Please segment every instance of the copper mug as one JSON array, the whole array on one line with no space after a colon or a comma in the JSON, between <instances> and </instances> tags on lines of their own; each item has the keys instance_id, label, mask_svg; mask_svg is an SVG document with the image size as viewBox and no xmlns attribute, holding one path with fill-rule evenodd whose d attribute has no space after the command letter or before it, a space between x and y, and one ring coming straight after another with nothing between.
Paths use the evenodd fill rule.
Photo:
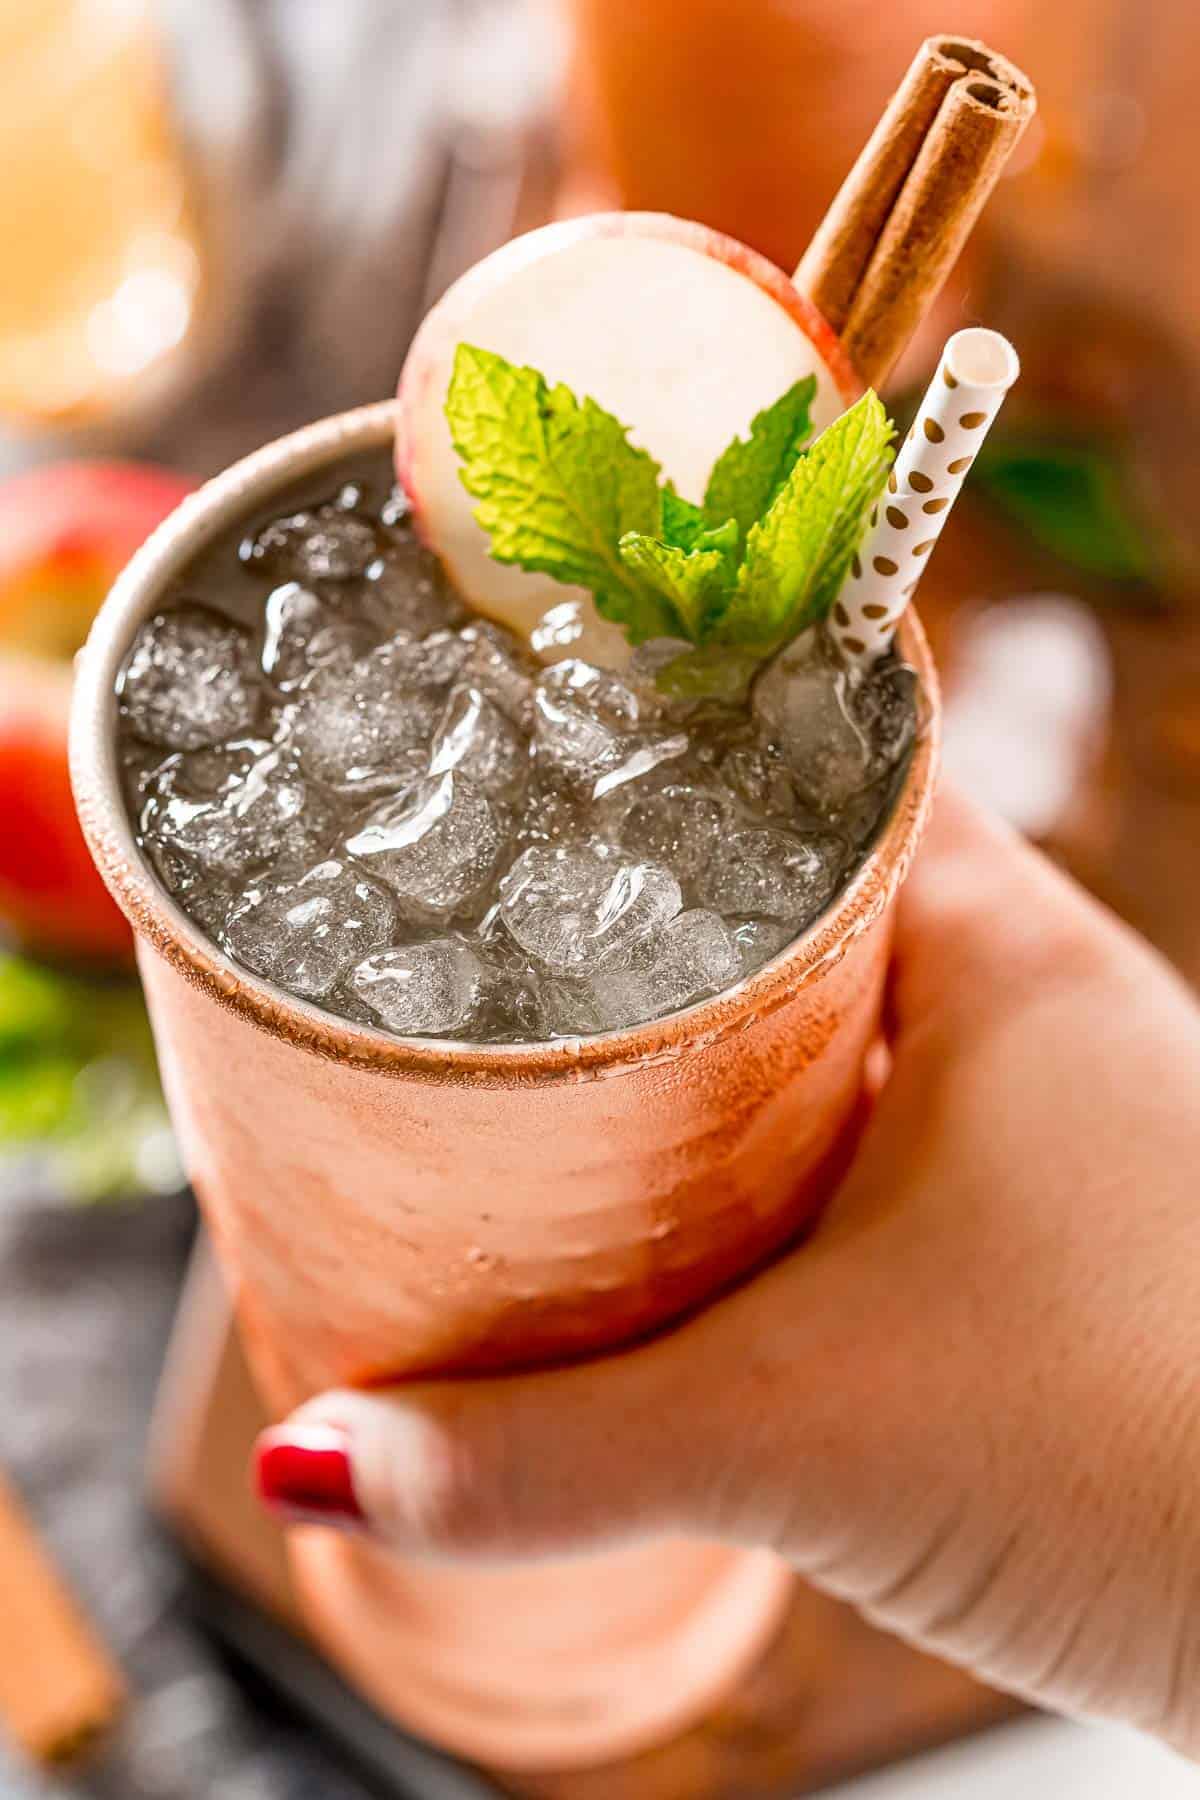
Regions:
<instances>
[{"instance_id":1,"label":"copper mug","mask_svg":"<svg viewBox=\"0 0 1200 1800\"><path fill-rule=\"evenodd\" d=\"M399 1039L324 1013L232 963L166 895L137 850L120 791L113 682L135 632L198 550L277 491L347 455L386 446L394 432L394 406L385 402L319 422L250 456L185 500L139 551L112 590L80 658L72 723L72 770L80 816L98 866L133 926L169 1102L188 1168L230 1282L256 1380L275 1415L327 1387L415 1375L500 1370L599 1352L668 1325L768 1259L813 1220L853 1131L865 1056L877 1030L895 899L931 805L938 741L935 678L918 622L903 627L904 648L922 678L931 716L876 846L836 902L800 939L733 989L670 1017L581 1040L489 1045ZM313 1634L349 1678L390 1717L473 1759L529 1770L598 1764L668 1737L703 1715L757 1660L793 1595L790 1573L768 1553L678 1538L571 1562L499 1569L411 1563L327 1531L306 1527L290 1538L294 1572Z\"/></svg>"}]
</instances>

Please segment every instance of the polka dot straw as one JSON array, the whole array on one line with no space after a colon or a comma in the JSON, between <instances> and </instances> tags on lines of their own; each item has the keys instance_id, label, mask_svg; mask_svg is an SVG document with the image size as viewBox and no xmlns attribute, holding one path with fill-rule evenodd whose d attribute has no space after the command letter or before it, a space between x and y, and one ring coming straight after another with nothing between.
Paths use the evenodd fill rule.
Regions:
<instances>
[{"instance_id":1,"label":"polka dot straw","mask_svg":"<svg viewBox=\"0 0 1200 1800\"><path fill-rule=\"evenodd\" d=\"M917 584L969 468L1020 369L1017 354L1008 340L991 329L971 328L956 333L948 341L912 427L898 453L885 492L874 512L863 544L833 608L830 628L846 659L867 668L888 648L898 621Z\"/></svg>"}]
</instances>

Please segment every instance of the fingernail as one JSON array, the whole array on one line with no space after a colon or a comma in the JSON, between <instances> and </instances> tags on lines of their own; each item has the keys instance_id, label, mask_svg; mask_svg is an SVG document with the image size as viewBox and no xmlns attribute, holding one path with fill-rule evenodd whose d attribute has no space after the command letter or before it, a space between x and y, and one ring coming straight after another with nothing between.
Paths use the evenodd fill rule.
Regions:
<instances>
[{"instance_id":1,"label":"fingernail","mask_svg":"<svg viewBox=\"0 0 1200 1800\"><path fill-rule=\"evenodd\" d=\"M295 1424L273 1428L261 1434L255 1447L257 1494L267 1508L287 1522L313 1522L346 1528L364 1525L365 1517L354 1490L349 1435L339 1427L322 1424Z\"/></svg>"}]
</instances>

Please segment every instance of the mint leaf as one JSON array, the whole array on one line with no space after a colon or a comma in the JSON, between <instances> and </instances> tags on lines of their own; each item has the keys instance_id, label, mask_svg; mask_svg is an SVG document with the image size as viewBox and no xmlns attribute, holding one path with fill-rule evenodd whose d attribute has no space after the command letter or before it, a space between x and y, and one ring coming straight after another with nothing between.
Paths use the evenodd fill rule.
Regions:
<instances>
[{"instance_id":1,"label":"mint leaf","mask_svg":"<svg viewBox=\"0 0 1200 1800\"><path fill-rule=\"evenodd\" d=\"M671 633L676 624L664 599L633 576L618 553L619 540L629 531L655 536L661 515L657 464L629 442L624 425L589 398L579 402L565 385L550 386L536 369L516 367L499 355L472 345L459 344L445 407L453 444L464 464L459 474L468 492L480 502L474 516L491 539L491 553L496 559L591 589L601 614L622 626L632 643Z\"/></svg>"},{"instance_id":2,"label":"mint leaf","mask_svg":"<svg viewBox=\"0 0 1200 1800\"><path fill-rule=\"evenodd\" d=\"M703 509L678 495L672 484L668 483L661 496L661 536L666 543L684 550L697 549L709 526Z\"/></svg>"},{"instance_id":3,"label":"mint leaf","mask_svg":"<svg viewBox=\"0 0 1200 1800\"><path fill-rule=\"evenodd\" d=\"M711 619L724 609L736 577L738 530L732 519L717 531L699 531L697 548L689 549L638 533L627 533L618 546L623 561L640 582L653 590L669 603L683 630L675 632L698 644L704 640Z\"/></svg>"},{"instance_id":4,"label":"mint leaf","mask_svg":"<svg viewBox=\"0 0 1200 1800\"><path fill-rule=\"evenodd\" d=\"M741 560L741 533L735 520L731 518L718 527L709 528L699 535L694 547L698 551L717 551L723 557L730 586L735 579Z\"/></svg>"},{"instance_id":5,"label":"mint leaf","mask_svg":"<svg viewBox=\"0 0 1200 1800\"><path fill-rule=\"evenodd\" d=\"M744 538L765 513L790 474L805 442L811 434L811 407L816 391L816 376L809 376L797 382L775 402L754 417L747 440L735 439L722 454L710 473L703 510L710 525L731 518L735 519Z\"/></svg>"},{"instance_id":6,"label":"mint leaf","mask_svg":"<svg viewBox=\"0 0 1200 1800\"><path fill-rule=\"evenodd\" d=\"M871 391L832 424L799 459L763 518L751 528L735 592L714 633L718 642L758 647L764 655L825 614L836 596L864 530L869 510L880 494L890 465L893 428L877 396Z\"/></svg>"},{"instance_id":7,"label":"mint leaf","mask_svg":"<svg viewBox=\"0 0 1200 1800\"><path fill-rule=\"evenodd\" d=\"M716 528L709 528L702 510L680 497L669 484L662 494L662 538L635 532L624 534L618 547L624 564L644 584L666 599L678 619L677 633L700 644L714 618L724 611L736 580L741 533L732 517Z\"/></svg>"},{"instance_id":8,"label":"mint leaf","mask_svg":"<svg viewBox=\"0 0 1200 1800\"><path fill-rule=\"evenodd\" d=\"M726 584L732 587L741 559L743 534L732 516L717 526L709 525L702 510L677 495L669 483L662 497L662 542L686 551L718 551L723 559Z\"/></svg>"}]
</instances>

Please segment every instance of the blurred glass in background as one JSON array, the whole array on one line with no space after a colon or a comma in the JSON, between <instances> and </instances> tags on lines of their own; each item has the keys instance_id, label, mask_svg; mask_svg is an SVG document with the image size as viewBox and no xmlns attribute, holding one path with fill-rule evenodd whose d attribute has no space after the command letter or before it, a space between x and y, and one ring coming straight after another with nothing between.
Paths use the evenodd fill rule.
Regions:
<instances>
[{"instance_id":1,"label":"blurred glass in background","mask_svg":"<svg viewBox=\"0 0 1200 1800\"><path fill-rule=\"evenodd\" d=\"M921 40L944 31L986 40L1021 65L1025 60L1034 0L897 0L884 7L871 0L675 0L567 0L579 153L605 170L618 205L694 216L749 243L788 270L794 269L823 213Z\"/></svg>"},{"instance_id":2,"label":"blurred glass in background","mask_svg":"<svg viewBox=\"0 0 1200 1800\"><path fill-rule=\"evenodd\" d=\"M0 241L5 247L0 290L0 414L25 425L80 424L144 400L164 379L192 324L202 272L183 170L168 111L161 47L151 0L5 0L0 9Z\"/></svg>"}]
</instances>

